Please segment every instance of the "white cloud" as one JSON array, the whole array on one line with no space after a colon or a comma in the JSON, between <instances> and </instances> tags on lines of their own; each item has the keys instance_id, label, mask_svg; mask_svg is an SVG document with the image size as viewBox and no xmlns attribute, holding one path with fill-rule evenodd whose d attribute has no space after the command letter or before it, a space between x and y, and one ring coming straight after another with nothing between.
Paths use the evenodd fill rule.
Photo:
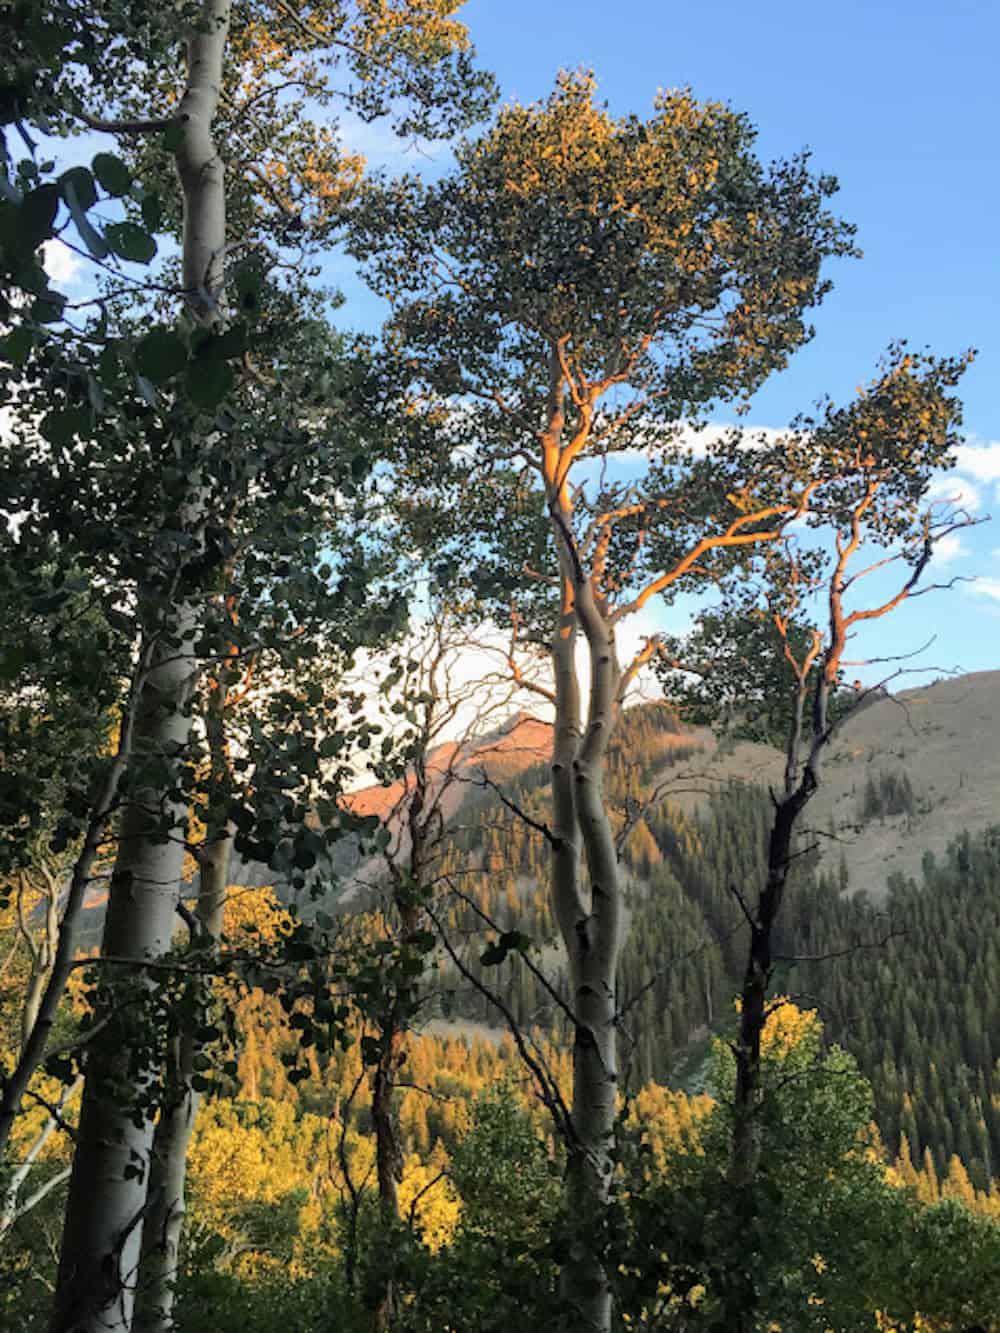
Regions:
<instances>
[{"instance_id":1,"label":"white cloud","mask_svg":"<svg viewBox=\"0 0 1000 1333\"><path fill-rule=\"evenodd\" d=\"M1000 441L989 441L978 443L968 442L957 447L955 451L958 471L968 474L981 483L1000 483Z\"/></svg>"},{"instance_id":2,"label":"white cloud","mask_svg":"<svg viewBox=\"0 0 1000 1333\"><path fill-rule=\"evenodd\" d=\"M58 240L52 240L44 243L42 250L43 265L51 281L61 285L69 285L75 283L79 278L83 268L80 258Z\"/></svg>"},{"instance_id":3,"label":"white cloud","mask_svg":"<svg viewBox=\"0 0 1000 1333\"><path fill-rule=\"evenodd\" d=\"M1000 501L1000 441L985 441L968 439L956 448L956 472L943 474L935 483L936 494L943 498L959 492L963 498L958 502L971 513L982 505L982 489L993 487L996 501Z\"/></svg>"},{"instance_id":4,"label":"white cloud","mask_svg":"<svg viewBox=\"0 0 1000 1333\"><path fill-rule=\"evenodd\" d=\"M746 447L753 448L765 444L771 444L789 435L789 431L769 427L749 425L736 426L712 423L698 429L686 422L666 422L661 426L652 424L649 428L650 442L648 446L637 445L630 448L614 451L614 462L626 464L646 463L656 458L663 443L680 446L696 457L703 457L712 447L736 429L741 433Z\"/></svg>"},{"instance_id":5,"label":"white cloud","mask_svg":"<svg viewBox=\"0 0 1000 1333\"><path fill-rule=\"evenodd\" d=\"M935 477L930 484L927 494L932 501L946 501L970 513L977 512L982 506L982 497L979 487L969 478L949 472Z\"/></svg>"},{"instance_id":6,"label":"white cloud","mask_svg":"<svg viewBox=\"0 0 1000 1333\"><path fill-rule=\"evenodd\" d=\"M371 167L390 166L398 170L404 168L419 173L437 173L452 160L450 145L445 141L419 140L404 138L394 133L391 125L385 118L369 123L349 111L339 117L337 130L345 152L362 154Z\"/></svg>"},{"instance_id":7,"label":"white cloud","mask_svg":"<svg viewBox=\"0 0 1000 1333\"><path fill-rule=\"evenodd\" d=\"M969 554L969 550L962 542L959 534L953 533L944 536L935 543L933 557L935 564L940 565L948 564Z\"/></svg>"},{"instance_id":8,"label":"white cloud","mask_svg":"<svg viewBox=\"0 0 1000 1333\"><path fill-rule=\"evenodd\" d=\"M1000 578L990 577L978 577L972 582L966 585L967 590L974 595L984 596L992 600L1000 602Z\"/></svg>"}]
</instances>

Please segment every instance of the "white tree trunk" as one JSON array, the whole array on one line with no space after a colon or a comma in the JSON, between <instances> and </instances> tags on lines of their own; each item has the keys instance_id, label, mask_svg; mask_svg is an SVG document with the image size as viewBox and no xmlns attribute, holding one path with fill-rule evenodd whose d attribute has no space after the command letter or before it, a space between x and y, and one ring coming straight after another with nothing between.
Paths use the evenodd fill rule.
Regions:
<instances>
[{"instance_id":1,"label":"white tree trunk","mask_svg":"<svg viewBox=\"0 0 1000 1333\"><path fill-rule=\"evenodd\" d=\"M180 1246L186 1209L186 1175L188 1147L203 1096L190 1084L194 1071L194 1058L201 1047L194 1034L187 1033L175 1042L173 1078L169 1079L173 1096L162 1108L154 1136L147 1197L148 1209L144 1223L133 1329L137 1333L166 1333L174 1327L173 1312ZM197 917L202 939L216 946L222 933L223 913L234 830L228 825L222 835L214 839L200 854L200 881Z\"/></svg>"},{"instance_id":2,"label":"white tree trunk","mask_svg":"<svg viewBox=\"0 0 1000 1333\"><path fill-rule=\"evenodd\" d=\"M593 1243L609 1196L617 1098L616 978L620 949L620 880L616 847L603 796L604 760L615 720L621 674L617 664L612 627L587 578L568 552L563 563L561 616L553 643L556 713L552 772L553 802L552 890L556 915L568 957L575 1025L573 1055L572 1132L567 1173L567 1204L578 1232L560 1276L562 1297L575 1310L581 1333L607 1333L611 1326L611 1297L607 1276ZM581 627L587 642L590 691L586 731L582 731L576 648ZM556 541L566 550L567 514L557 516ZM585 857L590 882L586 892L581 881L581 851Z\"/></svg>"},{"instance_id":3,"label":"white tree trunk","mask_svg":"<svg viewBox=\"0 0 1000 1333\"><path fill-rule=\"evenodd\" d=\"M148 1119L137 1125L119 1089L126 1080L138 1094L157 1056L151 1049L129 1069L136 1041L134 1009L110 1017L107 1027L89 1045L84 1093L64 1228L52 1326L53 1333L126 1333L130 1329L153 1126ZM140 960L157 958L170 949L183 862L187 808L164 798L159 787L136 790L124 814L102 941L102 956ZM173 770L187 748L189 727L186 706L191 684L191 661L176 655L151 672L140 704L136 730L135 763L144 764L148 755L163 756ZM169 821L173 835L163 841L162 828Z\"/></svg>"},{"instance_id":4,"label":"white tree trunk","mask_svg":"<svg viewBox=\"0 0 1000 1333\"><path fill-rule=\"evenodd\" d=\"M60 1259L51 1330L55 1333L130 1333L144 1219L156 1199L147 1195L153 1133L151 1120L135 1124L120 1092L123 1082L139 1089L162 1053L152 1051L136 1060L115 1021L91 1046ZM137 763L150 754L164 758L166 782L136 793L124 815L119 851L110 892L101 954L140 960L157 958L170 948L182 871L187 809L164 796L178 775L189 734L188 704L197 666L185 652L199 621L198 606L181 598L160 617L158 656L140 701L136 741ZM188 308L205 326L221 320L226 215L223 165L211 136L221 88L230 9L229 0L205 0L187 45L187 87L178 107L185 135L175 157L184 203L182 272ZM196 481L184 510L196 530L205 514ZM165 821L173 827L174 835L163 842L161 831Z\"/></svg>"}]
</instances>

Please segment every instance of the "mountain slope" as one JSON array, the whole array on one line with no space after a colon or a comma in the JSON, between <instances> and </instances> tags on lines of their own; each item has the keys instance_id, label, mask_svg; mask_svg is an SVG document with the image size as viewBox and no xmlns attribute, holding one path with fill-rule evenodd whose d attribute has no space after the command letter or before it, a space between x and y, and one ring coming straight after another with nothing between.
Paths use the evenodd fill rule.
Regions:
<instances>
[{"instance_id":1,"label":"mountain slope","mask_svg":"<svg viewBox=\"0 0 1000 1333\"><path fill-rule=\"evenodd\" d=\"M918 879L925 851L940 857L958 830L979 831L1000 820L1000 671L965 674L879 698L848 721L832 744L823 765L821 784L804 817L803 826L837 838L819 837L820 860L834 868L844 861L852 891L864 889L876 900L884 899L890 874ZM704 753L704 790L679 795L675 803L690 813L705 803L705 793L726 780L769 786L781 780L782 756L763 744L719 745L710 732L701 728L696 734ZM865 807L869 779L877 789L883 776L908 788L907 808L894 815Z\"/></svg>"}]
</instances>

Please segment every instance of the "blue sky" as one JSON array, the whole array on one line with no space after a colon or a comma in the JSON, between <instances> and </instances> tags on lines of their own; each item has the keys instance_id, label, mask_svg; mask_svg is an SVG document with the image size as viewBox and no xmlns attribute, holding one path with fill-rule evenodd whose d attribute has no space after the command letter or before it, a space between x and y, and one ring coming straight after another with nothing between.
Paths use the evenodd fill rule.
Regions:
<instances>
[{"instance_id":1,"label":"blue sky","mask_svg":"<svg viewBox=\"0 0 1000 1333\"><path fill-rule=\"evenodd\" d=\"M483 64L497 73L503 97L529 101L547 95L559 67L593 67L613 113L648 113L656 89L689 84L699 98L725 100L748 114L759 130L758 152L767 160L811 147L816 169L838 175L842 187L835 206L855 224L865 258L831 266L835 289L816 313L817 337L756 396L749 422L777 428L825 392L843 401L871 374L886 343L901 336L945 354L975 346L980 355L963 382L968 438L955 484L979 517L993 512L998 520L964 533L938 568L938 577L976 576L978 582L926 599L876 627L869 641L873 653L911 650L935 631L938 639L926 660L933 666L978 670L1000 668L1000 164L997 144L1000 98L995 56L1000 47L1000 6L989 0L955 0L947 9L937 0L837 0L836 4L804 0L619 0L469 0L462 10ZM443 170L450 156L445 145L429 146L428 156L406 153L382 125L345 124L344 142L391 169ZM342 324L374 328L382 306L362 288L346 259L331 255L324 277L343 288L348 299L338 318ZM101 144L81 143L85 158Z\"/></svg>"},{"instance_id":2,"label":"blue sky","mask_svg":"<svg viewBox=\"0 0 1000 1333\"><path fill-rule=\"evenodd\" d=\"M998 160L1000 7L987 0L956 0L948 7L925 0L843 0L826 4L797 0L623 0L470 0L462 9L483 63L497 74L504 97L528 101L547 95L559 67L593 67L613 113L647 113L657 88L689 85L700 98L724 100L749 114L759 131L758 152L768 160L811 147L816 167L839 177L838 210L857 225L864 260L841 262L830 269L836 287L816 314L817 337L755 399L750 421L776 427L824 393L845 400L871 373L887 342L900 336L944 354L975 346L980 354L962 384L969 444L962 452L961 490L978 515L1000 514L1000 167ZM937 578L978 575L978 583L923 599L874 629L864 646L874 654L909 651L936 632L937 640L924 659L931 667L1000 668L1000 521L965 532L937 569Z\"/></svg>"},{"instance_id":3,"label":"blue sky","mask_svg":"<svg viewBox=\"0 0 1000 1333\"><path fill-rule=\"evenodd\" d=\"M818 338L789 372L760 395L758 413L783 419L824 388L836 395L850 394L889 340L900 335L947 352L976 345L982 357L966 380L967 426L983 438L1000 439L1000 156L997 149L1000 97L995 58L1000 45L1000 8L986 0L959 0L950 6L897 0L837 0L837 4L790 0L658 0L627 0L614 6L598 0L470 0L462 11L485 64L497 73L504 95L530 101L547 93L558 67L592 66L613 112L648 112L656 88L689 85L698 97L723 100L748 113L760 131L759 152L767 159L809 146L817 167L840 178L839 211L858 226L864 261L844 261L832 271L837 287L817 316Z\"/></svg>"}]
</instances>

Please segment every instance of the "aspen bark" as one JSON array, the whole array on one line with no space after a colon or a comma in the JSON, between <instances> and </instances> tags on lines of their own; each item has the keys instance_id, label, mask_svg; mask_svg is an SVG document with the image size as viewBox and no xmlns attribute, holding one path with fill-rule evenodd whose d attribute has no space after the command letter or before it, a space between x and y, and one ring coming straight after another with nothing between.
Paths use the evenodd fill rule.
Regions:
<instances>
[{"instance_id":1,"label":"aspen bark","mask_svg":"<svg viewBox=\"0 0 1000 1333\"><path fill-rule=\"evenodd\" d=\"M168 1097L161 1109L154 1136L147 1192L148 1209L143 1228L133 1333L166 1333L174 1327L173 1312L180 1247L186 1210L186 1177L188 1148L203 1096L192 1084L200 1044L193 1033L186 1033L174 1042ZM199 853L200 883L196 913L201 941L214 947L221 937L228 873L235 830L229 825Z\"/></svg>"},{"instance_id":2,"label":"aspen bark","mask_svg":"<svg viewBox=\"0 0 1000 1333\"><path fill-rule=\"evenodd\" d=\"M144 1221L156 1199L148 1192L153 1124L122 1103L121 1086L129 1082L139 1091L152 1072L155 1054L136 1055L122 1016L112 1015L113 1020L90 1048L78 1138L70 1184L51 1327L52 1333L130 1333ZM135 751L140 765L152 759L161 765L165 780L133 792L124 816L102 943L102 954L135 959L138 966L169 951L182 873L187 808L173 795L189 736L188 706L197 667L187 648L199 624L198 606L180 596L159 615L158 649L138 706ZM188 308L207 327L221 318L225 225L224 169L211 133L220 94L229 18L229 0L206 0L187 40L187 82L178 110L183 126L183 140L175 155L183 202L182 274ZM193 478L185 515L197 532L205 515L197 480Z\"/></svg>"},{"instance_id":3,"label":"aspen bark","mask_svg":"<svg viewBox=\"0 0 1000 1333\"><path fill-rule=\"evenodd\" d=\"M139 1090L152 1071L150 1057L145 1057L143 1071L128 1073L129 1048L135 1044L134 1019L126 1013L113 1015L102 1033L89 1045L83 1101L65 1219L52 1323L53 1333L128 1333L131 1323L153 1124L141 1117L136 1125L132 1110L111 1090L131 1075ZM166 953L170 947L184 852L185 806L163 795L161 788L146 787L133 792L123 818L102 943L102 955L135 959L137 965ZM135 745L137 763L157 757L172 770L187 747L189 723L186 708L191 682L190 662L178 654L151 669L138 709ZM162 834L165 823L174 830L168 838Z\"/></svg>"},{"instance_id":4,"label":"aspen bark","mask_svg":"<svg viewBox=\"0 0 1000 1333\"><path fill-rule=\"evenodd\" d=\"M573 506L568 484L569 467L589 436L594 403L573 393L578 418L572 440L564 444L566 380L561 347L551 348L547 425L541 436L542 470L560 573L560 613L552 644L556 711L552 771L553 827L551 845L551 887L554 911L568 957L574 1027L572 1107L565 1194L575 1233L559 1278L563 1302L574 1311L580 1333L610 1333L612 1310L610 1284L595 1244L609 1196L617 1098L616 980L620 951L621 884L615 842L603 795L604 762L617 713L623 677L615 650L613 622L599 586L599 569L585 570L573 532ZM576 654L581 630L586 641L590 684L586 730L582 726L581 693ZM590 882L586 890L581 878L584 857Z\"/></svg>"},{"instance_id":5,"label":"aspen bark","mask_svg":"<svg viewBox=\"0 0 1000 1333\"><path fill-rule=\"evenodd\" d=\"M587 642L590 689L586 729L575 746L568 783L575 821L576 873L574 920L560 921L570 962L574 1031L572 1118L574 1141L570 1148L567 1176L567 1199L580 1230L561 1275L562 1295L578 1315L581 1329L604 1333L611 1328L611 1296L607 1275L593 1246L611 1183L618 1084L616 1022L616 977L620 952L620 876L615 842L603 795L604 762L617 711L621 675L616 658L613 630L588 580L579 580L574 592L577 616ZM588 870L589 892L585 895L579 882L581 846ZM570 894L564 895L568 915Z\"/></svg>"},{"instance_id":6,"label":"aspen bark","mask_svg":"<svg viewBox=\"0 0 1000 1333\"><path fill-rule=\"evenodd\" d=\"M172 1317L185 1210L187 1154L202 1097L194 1085L195 1059L202 1047L193 1030L176 1037L168 1054L166 1090L154 1136L147 1194L148 1210L143 1231L133 1333L166 1333L173 1325ZM213 781L207 814L205 840L198 851L199 885L192 942L198 950L216 952L221 936L235 826L227 818L227 782L230 775L230 759L226 733L227 671L223 668L211 684L205 719ZM207 981L201 983L207 1000Z\"/></svg>"}]
</instances>

